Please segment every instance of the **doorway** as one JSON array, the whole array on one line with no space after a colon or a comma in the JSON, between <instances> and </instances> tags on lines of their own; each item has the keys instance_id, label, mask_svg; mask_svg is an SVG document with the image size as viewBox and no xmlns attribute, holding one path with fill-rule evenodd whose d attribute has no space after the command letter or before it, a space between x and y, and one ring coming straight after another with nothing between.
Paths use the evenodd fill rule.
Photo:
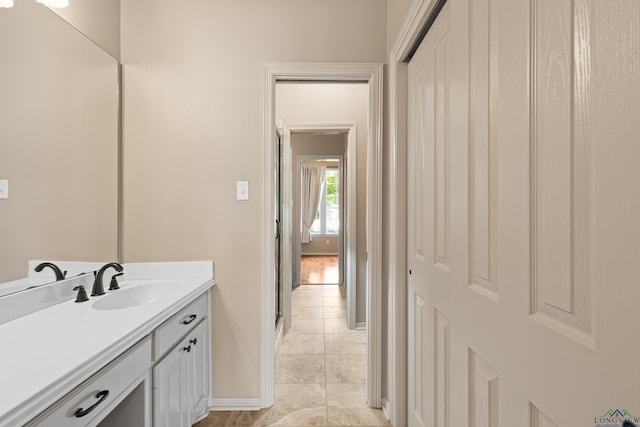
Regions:
<instances>
[{"instance_id":1,"label":"doorway","mask_svg":"<svg viewBox=\"0 0 640 427\"><path fill-rule=\"evenodd\" d=\"M367 401L370 406L381 407L381 302L380 297L381 263L382 157L382 64L264 64L263 134L264 148L264 181L263 208L264 252L262 294L263 319L273 319L273 303L266 303L274 297L273 244L273 208L271 202L274 189L269 178L274 170L271 163L272 149L270 138L276 125L275 106L276 96L275 91L276 83L289 81L306 82L357 82L366 84L369 92L366 126L367 131L366 178L368 185L365 197L367 217L365 222L366 232L366 261L364 266L366 293L366 340L368 349L366 359L366 385ZM263 321L261 348L261 403L264 408L273 405L275 379L274 362L274 336L270 321ZM282 230L291 230L290 220L288 224L282 224ZM284 293L290 285L285 278ZM287 238L282 241L286 252ZM285 203L290 203L290 198L285 196ZM285 148L283 157L290 155ZM288 220L285 213L282 221Z\"/></svg>"},{"instance_id":2,"label":"doorway","mask_svg":"<svg viewBox=\"0 0 640 427\"><path fill-rule=\"evenodd\" d=\"M322 150L339 153L347 153L343 156L334 154L342 163L342 180L343 232L342 247L338 247L344 264L340 268L341 283L346 294L347 328L356 329L358 322L356 313L357 297L357 248L356 244L357 236L356 227L357 219L356 210L357 196L357 165L366 161L357 162L357 140L356 123L292 124L282 124L283 144L283 162L292 166L283 170L283 199L291 201L290 205L283 206L283 226L287 230L283 245L283 281L288 285L283 287L283 315L286 331L292 326L291 290L300 284L300 255L299 232L300 216L293 213L300 210L293 207L294 194L299 194L299 188L297 184L300 179L296 172L300 165L292 154L291 145L292 135L327 135L337 139L333 145L327 141ZM365 222L366 215L361 215L361 221ZM293 227L294 222L297 228L295 234ZM360 193L367 193L361 187ZM365 183L366 177L359 178ZM323 158L322 154L316 158ZM309 142L314 142L312 137ZM342 140L346 135L346 141Z\"/></svg>"},{"instance_id":3,"label":"doorway","mask_svg":"<svg viewBox=\"0 0 640 427\"><path fill-rule=\"evenodd\" d=\"M343 155L339 154L334 156L310 155L301 155L296 156L296 182L300 191L294 191L294 223L297 224L296 215L300 218L301 228L307 228L307 233L296 234L296 252L300 256L293 261L299 265L293 270L299 272L299 277L294 278L294 285L308 286L319 285L344 285L344 252L345 220L343 175ZM338 143L339 152L344 153L346 134L320 134L319 148L330 146L331 139ZM303 142L298 137L307 137L308 135L294 135L292 142L294 152L298 152Z\"/></svg>"}]
</instances>

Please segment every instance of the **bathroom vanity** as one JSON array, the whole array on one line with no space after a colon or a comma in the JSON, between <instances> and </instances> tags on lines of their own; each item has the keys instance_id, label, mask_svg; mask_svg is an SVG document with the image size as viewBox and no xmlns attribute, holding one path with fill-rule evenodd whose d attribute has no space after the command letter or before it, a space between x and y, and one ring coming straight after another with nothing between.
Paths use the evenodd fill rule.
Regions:
<instances>
[{"instance_id":1,"label":"bathroom vanity","mask_svg":"<svg viewBox=\"0 0 640 427\"><path fill-rule=\"evenodd\" d=\"M20 304L25 305L25 294L40 292L39 301L50 286L49 295L65 295L63 300L46 307L0 324L0 341L2 345L0 371L0 426L145 426L188 427L208 413L211 390L210 293L214 283L212 262L125 264L120 288L77 304L65 291L54 293L52 287L67 288L82 284L88 287L94 279L92 274L75 277L20 293ZM0 298L0 306L10 304L12 295Z\"/></svg>"}]
</instances>

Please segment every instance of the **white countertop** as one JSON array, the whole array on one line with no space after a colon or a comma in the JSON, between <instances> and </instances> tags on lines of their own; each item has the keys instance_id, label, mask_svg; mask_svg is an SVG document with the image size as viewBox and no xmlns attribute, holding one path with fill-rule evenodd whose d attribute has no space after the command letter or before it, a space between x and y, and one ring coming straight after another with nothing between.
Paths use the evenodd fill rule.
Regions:
<instances>
[{"instance_id":1,"label":"white countertop","mask_svg":"<svg viewBox=\"0 0 640 427\"><path fill-rule=\"evenodd\" d=\"M14 293L23 291L33 286L38 286L46 284L52 282L51 278L39 277L28 277L20 279L9 282L5 282L0 284L0 297Z\"/></svg>"},{"instance_id":2,"label":"white countertop","mask_svg":"<svg viewBox=\"0 0 640 427\"><path fill-rule=\"evenodd\" d=\"M72 299L0 325L0 340L2 347L0 354L0 426L14 427L25 423L69 392L138 341L146 336L172 315L214 285L212 262L208 263L210 274L205 266L188 267L206 263L125 264L125 274L120 285L122 290L154 283L166 283L175 288L166 296L158 300L144 305L114 310L99 310L91 306L96 302L108 297L111 293L98 297L91 297L86 303L76 303Z\"/></svg>"}]
</instances>

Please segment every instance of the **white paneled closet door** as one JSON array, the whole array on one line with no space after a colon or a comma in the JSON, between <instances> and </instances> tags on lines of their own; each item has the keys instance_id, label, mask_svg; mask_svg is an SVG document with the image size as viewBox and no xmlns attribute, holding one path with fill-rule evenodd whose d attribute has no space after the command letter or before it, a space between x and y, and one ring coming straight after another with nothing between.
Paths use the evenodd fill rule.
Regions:
<instances>
[{"instance_id":1,"label":"white paneled closet door","mask_svg":"<svg viewBox=\"0 0 640 427\"><path fill-rule=\"evenodd\" d=\"M450 325L451 261L450 229L451 225L450 138L450 96L451 72L450 7L446 5L409 65L408 166L408 255L409 259L408 348L409 425L413 427L447 425L450 414L449 402L446 396L449 388Z\"/></svg>"},{"instance_id":2,"label":"white paneled closet door","mask_svg":"<svg viewBox=\"0 0 640 427\"><path fill-rule=\"evenodd\" d=\"M640 4L634 0L449 0L408 66L408 362L408 425L442 427L562 427L621 426L625 415L640 426L640 288L636 265L640 263Z\"/></svg>"}]
</instances>

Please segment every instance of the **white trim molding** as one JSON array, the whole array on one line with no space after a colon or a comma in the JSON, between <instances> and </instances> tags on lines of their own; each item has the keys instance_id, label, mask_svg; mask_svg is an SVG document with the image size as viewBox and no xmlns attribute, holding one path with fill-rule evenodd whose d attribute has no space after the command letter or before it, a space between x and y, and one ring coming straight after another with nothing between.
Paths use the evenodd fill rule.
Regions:
<instances>
[{"instance_id":1,"label":"white trim molding","mask_svg":"<svg viewBox=\"0 0 640 427\"><path fill-rule=\"evenodd\" d=\"M264 63L262 69L262 89L263 93L262 118L262 195L261 200L262 212L261 303L261 359L260 404L263 408L272 406L274 399L274 365L275 361L274 346L274 258L273 237L274 211L272 205L274 190L272 181L273 171L273 154L272 139L276 129L275 106L275 89L277 81L320 81L367 82L369 86L368 131L367 206L367 340L368 344L367 361L367 403L373 407L381 407L381 310L382 208L382 158L383 64L277 63Z\"/></svg>"},{"instance_id":2,"label":"white trim molding","mask_svg":"<svg viewBox=\"0 0 640 427\"><path fill-rule=\"evenodd\" d=\"M339 252L334 252L306 252L300 255L303 256L339 256ZM314 237L316 237L315 234Z\"/></svg>"},{"instance_id":3,"label":"white trim molding","mask_svg":"<svg viewBox=\"0 0 640 427\"><path fill-rule=\"evenodd\" d=\"M381 393L382 327L382 297L381 292L382 270L382 191L383 185L382 176L383 146L382 142L383 110L383 96L384 86L382 64L372 72L369 82L369 126L367 176L367 260L367 299L366 303L367 311L366 315L367 331L367 402L372 407L381 408Z\"/></svg>"},{"instance_id":4,"label":"white trim molding","mask_svg":"<svg viewBox=\"0 0 640 427\"><path fill-rule=\"evenodd\" d=\"M347 165L346 180L347 185L346 192L347 197L346 204L346 224L344 240L345 244L343 255L345 259L345 280L347 299L347 326L351 329L356 329L356 313L357 299L356 290L357 286L356 279L357 264L356 255L356 204L357 182L357 129L355 123L324 123L320 124L285 124L285 140L290 141L290 133L347 132L346 161ZM295 218L292 214L289 218Z\"/></svg>"},{"instance_id":5,"label":"white trim molding","mask_svg":"<svg viewBox=\"0 0 640 427\"><path fill-rule=\"evenodd\" d=\"M408 94L407 83L408 79L406 59L414 45L419 42L421 32L439 0L414 0L390 53L388 64L389 80L389 114L388 119L389 133L389 190L388 201L389 205L388 266L388 317L389 321L387 336L387 392L385 410L394 426L407 425L407 296L407 232L406 217L407 195L406 167L407 163L407 106Z\"/></svg>"},{"instance_id":6,"label":"white trim molding","mask_svg":"<svg viewBox=\"0 0 640 427\"><path fill-rule=\"evenodd\" d=\"M390 415L390 406L389 401L385 398L383 398L382 403L382 411L385 418L386 419L390 421L391 420Z\"/></svg>"},{"instance_id":7,"label":"white trim molding","mask_svg":"<svg viewBox=\"0 0 640 427\"><path fill-rule=\"evenodd\" d=\"M262 408L261 403L263 399L257 398L217 398L211 398L210 407L210 411L256 411Z\"/></svg>"}]
</instances>

